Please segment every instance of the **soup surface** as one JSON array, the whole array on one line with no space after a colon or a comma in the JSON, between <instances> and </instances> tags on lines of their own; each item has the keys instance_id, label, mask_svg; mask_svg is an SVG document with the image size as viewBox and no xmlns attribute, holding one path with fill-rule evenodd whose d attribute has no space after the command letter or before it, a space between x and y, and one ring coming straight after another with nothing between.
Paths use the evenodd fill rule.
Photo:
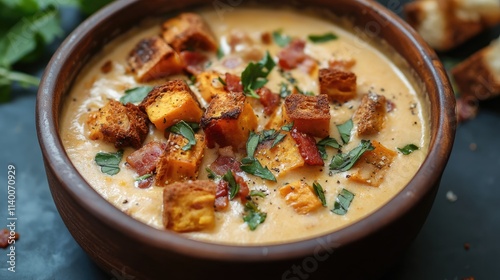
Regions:
<instances>
[{"instance_id":1,"label":"soup surface","mask_svg":"<svg viewBox=\"0 0 500 280\"><path fill-rule=\"evenodd\" d=\"M378 50L347 31L320 17L291 10L272 10L252 8L240 8L222 14L212 9L197 11L210 28L218 45L219 52L203 52L209 58L204 62L202 72L213 70L220 74L220 79L211 80L215 87L224 88L224 77L227 72L239 78L250 63L257 65L268 53L276 64L268 75L265 86L274 94L280 94L279 103L271 114L266 114L262 100L246 95L246 104L250 104L258 120L254 133L262 135L264 130L275 127L274 141L284 150L276 152L271 156L304 159L308 156L289 155L301 142L291 135L294 128L293 111L288 111L289 121L282 121L285 109L284 101L289 95L320 96L321 83L318 79L320 69L339 69L356 75L355 96L341 102L329 98L327 110L329 114L327 138L323 136L311 138L318 142L324 138L338 143L339 148L319 144L326 152L322 164L300 163L297 168L267 169L276 178L276 182L240 170L233 173L251 192L245 197L234 197L226 208L214 211L215 222L210 226L202 229L181 233L190 238L218 243L239 244L262 244L279 243L311 237L342 228L366 216L385 204L409 182L424 160L428 147L428 116L421 100L408 80L396 66ZM157 86L176 79L186 80L204 111L210 103L199 93L200 80L196 81L185 74L175 74L141 83L131 71L127 61L131 52L141 39L161 34L161 22L148 22L117 38L92 59L78 77L65 103L60 125L62 141L73 164L94 189L117 208L138 220L158 229L165 229L163 218L164 204L163 190L170 185L160 186L155 182L150 187L140 188L136 179L141 176L124 160L138 148L127 147L123 149L123 157L118 166L120 171L112 176L103 172L96 162L96 153L117 153L114 143L89 139L88 118L111 100L120 100L128 89L144 86ZM383 126L372 133L360 132L361 120L355 119L365 95L369 103L384 97ZM378 152L385 147L391 153L374 156L381 164L371 162L363 155L351 168L339 169L332 159L340 160L340 165L353 157L362 145L362 140ZM207 180L214 161L219 157L220 151L217 142L214 148L205 148L198 170L198 180ZM297 47L305 59L293 66L284 66L287 47L302 41L303 48ZM143 144L153 141L167 143L165 132L149 122L149 132ZM239 161L249 156L244 141L242 147L224 151ZM260 144L254 157L262 161L271 147ZM407 155L397 148L410 148L409 143L419 148ZM304 125L309 128L317 126L314 121ZM317 194L324 190L324 200ZM362 173L373 172L374 178ZM276 135L285 135L282 139L276 140ZM248 201L257 209L249 209ZM368 165L376 169L363 170ZM348 126L353 118L353 128ZM304 193L296 193L300 187ZM202 128L198 134L205 135ZM214 181L227 180L220 177ZM277 120L280 125L271 125Z\"/></svg>"}]
</instances>

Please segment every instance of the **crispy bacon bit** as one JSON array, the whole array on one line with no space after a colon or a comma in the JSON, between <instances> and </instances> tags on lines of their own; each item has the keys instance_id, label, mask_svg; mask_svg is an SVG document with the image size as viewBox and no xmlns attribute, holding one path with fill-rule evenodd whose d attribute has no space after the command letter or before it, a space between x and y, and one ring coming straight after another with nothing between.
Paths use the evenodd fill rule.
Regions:
<instances>
[{"instance_id":1,"label":"crispy bacon bit","mask_svg":"<svg viewBox=\"0 0 500 280\"><path fill-rule=\"evenodd\" d=\"M111 60L109 60L105 62L101 67L101 72L105 74L106 74L112 71L113 67L113 64Z\"/></svg>"},{"instance_id":2,"label":"crispy bacon bit","mask_svg":"<svg viewBox=\"0 0 500 280\"><path fill-rule=\"evenodd\" d=\"M11 231L10 231L7 229L3 229L1 230L0 231L0 248L7 248L9 244L9 239L17 240L19 239L19 235L18 233L14 233L14 235L15 236L11 237ZM12 241L11 243L13 243Z\"/></svg>"},{"instance_id":3,"label":"crispy bacon bit","mask_svg":"<svg viewBox=\"0 0 500 280\"><path fill-rule=\"evenodd\" d=\"M315 139L311 136L304 133L299 132L296 128L293 128L291 135L298 145L299 150L302 157L307 165L314 166L323 166L324 164L323 160L316 145Z\"/></svg>"},{"instance_id":4,"label":"crispy bacon bit","mask_svg":"<svg viewBox=\"0 0 500 280\"><path fill-rule=\"evenodd\" d=\"M145 189L151 187L153 183L154 179L154 176L150 176L152 177L148 177L148 178L137 182L137 187L141 189Z\"/></svg>"},{"instance_id":5,"label":"crispy bacon bit","mask_svg":"<svg viewBox=\"0 0 500 280\"><path fill-rule=\"evenodd\" d=\"M215 210L218 211L222 211L226 210L229 205L229 190L228 192L229 187L227 182L223 180L220 180L217 185L216 191L215 206Z\"/></svg>"},{"instance_id":6,"label":"crispy bacon bit","mask_svg":"<svg viewBox=\"0 0 500 280\"><path fill-rule=\"evenodd\" d=\"M285 70L291 70L295 68L305 60L307 56L304 52L305 47L306 43L304 40L299 39L295 39L285 48L278 54L279 62L280 67Z\"/></svg>"},{"instance_id":7,"label":"crispy bacon bit","mask_svg":"<svg viewBox=\"0 0 500 280\"><path fill-rule=\"evenodd\" d=\"M269 116L273 114L273 113L279 105L281 100L279 95L271 92L268 88L264 87L259 89L255 92L260 96L260 101L263 106L264 106L264 110L265 114Z\"/></svg>"},{"instance_id":8,"label":"crispy bacon bit","mask_svg":"<svg viewBox=\"0 0 500 280\"><path fill-rule=\"evenodd\" d=\"M229 73L226 73L225 77L226 79L226 87L229 92L243 92L243 87L241 83L240 77L237 76Z\"/></svg>"},{"instance_id":9,"label":"crispy bacon bit","mask_svg":"<svg viewBox=\"0 0 500 280\"><path fill-rule=\"evenodd\" d=\"M204 71L204 67L208 58L203 54L198 52L188 51L183 51L179 54L183 62L186 71L194 75L198 75Z\"/></svg>"},{"instance_id":10,"label":"crispy bacon bit","mask_svg":"<svg viewBox=\"0 0 500 280\"><path fill-rule=\"evenodd\" d=\"M164 152L166 148L166 143L162 143L153 141L145 145L141 148L135 151L128 156L126 160L130 167L136 171L139 176L142 176L149 173L153 172L156 168L157 163L159 159Z\"/></svg>"},{"instance_id":11,"label":"crispy bacon bit","mask_svg":"<svg viewBox=\"0 0 500 280\"><path fill-rule=\"evenodd\" d=\"M235 178L236 182L236 183L240 185L240 187L238 195L240 199L243 204L246 203L247 199L247 198L249 195L249 189L247 184L242 177L238 176L240 175L233 174Z\"/></svg>"},{"instance_id":12,"label":"crispy bacon bit","mask_svg":"<svg viewBox=\"0 0 500 280\"><path fill-rule=\"evenodd\" d=\"M210 169L215 173L220 176L222 176L228 172L230 169L234 172L241 172L240 165L241 165L239 161L232 157L224 156L220 156L210 165Z\"/></svg>"},{"instance_id":13,"label":"crispy bacon bit","mask_svg":"<svg viewBox=\"0 0 500 280\"><path fill-rule=\"evenodd\" d=\"M271 44L272 42L272 36L270 32L265 32L261 34L261 39L262 43L263 43L267 45Z\"/></svg>"},{"instance_id":14,"label":"crispy bacon bit","mask_svg":"<svg viewBox=\"0 0 500 280\"><path fill-rule=\"evenodd\" d=\"M475 118L478 112L478 100L473 96L463 96L459 98L458 97L456 106L457 116L458 122L461 123Z\"/></svg>"},{"instance_id":15,"label":"crispy bacon bit","mask_svg":"<svg viewBox=\"0 0 500 280\"><path fill-rule=\"evenodd\" d=\"M229 69L234 69L241 65L243 63L243 59L242 58L238 56L233 56L235 57L229 57L225 58L223 62L222 63L223 66Z\"/></svg>"}]
</instances>

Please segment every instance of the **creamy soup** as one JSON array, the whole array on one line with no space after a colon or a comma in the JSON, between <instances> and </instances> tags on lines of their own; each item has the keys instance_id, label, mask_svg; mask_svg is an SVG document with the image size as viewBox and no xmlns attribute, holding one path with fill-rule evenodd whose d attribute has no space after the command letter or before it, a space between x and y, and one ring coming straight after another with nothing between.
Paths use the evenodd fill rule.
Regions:
<instances>
[{"instance_id":1,"label":"creamy soup","mask_svg":"<svg viewBox=\"0 0 500 280\"><path fill-rule=\"evenodd\" d=\"M276 182L241 171L235 172L247 185L252 195L248 200L258 207L257 214L265 214L265 220L256 223L253 230L243 218L248 213L241 197L232 199L224 211L215 211L215 220L212 226L203 229L180 233L189 238L217 243L234 244L275 244L308 238L337 230L363 218L385 204L400 191L416 173L425 158L429 144L428 117L425 105L408 79L382 52L326 19L306 13L289 10L272 10L252 8L242 8L219 14L212 9L197 11L209 26L218 45L219 52L205 52L209 59L203 64L203 71L213 70L221 74L215 83L223 83L225 72L239 77L252 61L255 65L268 52L277 65L272 70L265 85L272 93L283 95L274 114L266 114L259 99L247 96L245 101L252 106L258 122L255 134L270 128L270 123L284 114L284 97L290 93L316 96L320 95L319 69L338 67L356 75L355 96L341 102L329 99L327 109L330 115L328 136L339 144L342 148L325 147L326 158L321 166L301 166L288 170L267 169L276 176ZM139 188L136 179L140 176L124 160L138 148L125 147L119 166L120 171L112 176L102 172L94 159L99 152L114 153L118 151L113 143L89 139L89 116L107 104L109 100L120 100L126 90L144 85L157 86L175 79L186 80L203 108L207 108L209 102L203 98L199 90L199 82L193 82L187 75L178 74L139 83L127 62L130 53L139 41L161 33L161 21L146 23L117 38L92 59L76 80L63 108L60 126L62 140L68 155L77 169L95 190L118 209L138 220L158 229L165 229L163 218L163 191L170 186L159 186L155 183L148 188ZM360 145L361 140L369 140L372 144L379 143L392 152L392 161L381 163L379 177L359 180L359 176L363 177L363 162L358 162L344 172L329 167L333 157L340 153L345 155ZM386 98L383 126L374 133L359 135L360 122L354 120L352 129L347 128L347 139L344 143L337 127L349 121L359 108L363 97L369 93ZM302 51L307 59L292 69L281 70L280 54L295 38L305 43ZM313 186L321 185L326 206L300 208L301 193L287 199L284 187L290 184L288 191L293 193L301 183L306 185L306 191L316 200L315 205L324 203ZM204 156L198 169L198 180L209 180L208 168L220 154L218 144L213 149L205 148ZM155 141L166 143L165 133L149 123L149 132L143 144ZM290 135L291 123L290 127L276 130L285 136L280 145L286 142L298 147ZM244 144L241 150L234 149L236 160L242 160L247 151ZM418 149L405 156L400 150L412 143ZM266 154L265 147L255 153ZM313 137L317 143L324 137ZM279 157L284 151L272 155Z\"/></svg>"}]
</instances>

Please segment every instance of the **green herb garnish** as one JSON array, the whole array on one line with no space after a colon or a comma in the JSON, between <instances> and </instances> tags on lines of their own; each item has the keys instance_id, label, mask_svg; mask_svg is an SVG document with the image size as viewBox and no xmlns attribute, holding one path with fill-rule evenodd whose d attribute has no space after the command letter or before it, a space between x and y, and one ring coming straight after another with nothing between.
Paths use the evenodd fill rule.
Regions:
<instances>
[{"instance_id":1,"label":"green herb garnish","mask_svg":"<svg viewBox=\"0 0 500 280\"><path fill-rule=\"evenodd\" d=\"M252 131L251 131L248 139L246 145L247 153L247 157L250 158L254 158L254 155L257 147L260 141L260 136Z\"/></svg>"},{"instance_id":2,"label":"green herb garnish","mask_svg":"<svg viewBox=\"0 0 500 280\"><path fill-rule=\"evenodd\" d=\"M226 174L222 177L229 185L229 199L231 200L235 198L235 197L238 193L240 189L240 186L236 181L231 170L228 170Z\"/></svg>"},{"instance_id":3,"label":"green herb garnish","mask_svg":"<svg viewBox=\"0 0 500 280\"><path fill-rule=\"evenodd\" d=\"M346 214L355 195L349 191L345 189L342 189L341 193L337 196L336 201L334 204L334 208L330 211L338 215L344 215Z\"/></svg>"},{"instance_id":4,"label":"green herb garnish","mask_svg":"<svg viewBox=\"0 0 500 280\"><path fill-rule=\"evenodd\" d=\"M286 47L291 41L291 37L287 35L283 34L282 29L272 32L273 39L276 44L281 47Z\"/></svg>"},{"instance_id":5,"label":"green herb garnish","mask_svg":"<svg viewBox=\"0 0 500 280\"><path fill-rule=\"evenodd\" d=\"M218 77L218 81L224 86L226 86L227 85L225 81L220 77Z\"/></svg>"},{"instance_id":6,"label":"green herb garnish","mask_svg":"<svg viewBox=\"0 0 500 280\"><path fill-rule=\"evenodd\" d=\"M330 170L341 172L348 171L366 151L370 151L374 149L374 148L369 140L361 140L361 143L355 148L346 154L339 153L333 157L330 163Z\"/></svg>"},{"instance_id":7,"label":"green herb garnish","mask_svg":"<svg viewBox=\"0 0 500 280\"><path fill-rule=\"evenodd\" d=\"M258 196L259 197L265 198L266 196L266 194L262 191L255 190L251 190L249 194L252 197Z\"/></svg>"},{"instance_id":8,"label":"green herb garnish","mask_svg":"<svg viewBox=\"0 0 500 280\"><path fill-rule=\"evenodd\" d=\"M263 167L259 161L257 159L253 158L244 158L241 160L242 166L241 164L240 168L247 173L254 175L263 179L276 182L277 181L275 177L267 167Z\"/></svg>"},{"instance_id":9,"label":"green herb garnish","mask_svg":"<svg viewBox=\"0 0 500 280\"><path fill-rule=\"evenodd\" d=\"M315 182L313 184L313 189L316 194L320 200L323 206L326 207L327 205L327 204L324 192L325 192L323 188L319 183Z\"/></svg>"},{"instance_id":10,"label":"green herb garnish","mask_svg":"<svg viewBox=\"0 0 500 280\"><path fill-rule=\"evenodd\" d=\"M294 123L292 122L290 123L289 123L285 125L284 124L281 128L282 131L287 131L287 132L291 131L291 130L293 127Z\"/></svg>"},{"instance_id":11,"label":"green herb garnish","mask_svg":"<svg viewBox=\"0 0 500 280\"><path fill-rule=\"evenodd\" d=\"M101 167L101 172L112 176L115 175L120 172L120 170L119 165L122 159L123 155L123 150L120 150L115 153L110 153L100 152L96 154L95 159L94 159L97 165Z\"/></svg>"},{"instance_id":12,"label":"green herb garnish","mask_svg":"<svg viewBox=\"0 0 500 280\"><path fill-rule=\"evenodd\" d=\"M330 32L331 33L327 33L320 35L309 35L308 38L311 42L316 43L322 43L338 39L338 36Z\"/></svg>"},{"instance_id":13,"label":"green herb garnish","mask_svg":"<svg viewBox=\"0 0 500 280\"><path fill-rule=\"evenodd\" d=\"M184 121L181 121L167 129L172 133L174 133L182 136L188 140L188 143L184 146L182 148L183 151L187 151L191 149L192 146L196 145L196 142L195 133L193 129L189 124Z\"/></svg>"},{"instance_id":14,"label":"green herb garnish","mask_svg":"<svg viewBox=\"0 0 500 280\"><path fill-rule=\"evenodd\" d=\"M336 139L328 137L325 137L325 138L319 141L316 145L318 149L323 160L326 160L328 156L327 152L326 151L326 146L331 147L335 149L339 149L342 147L341 146L337 141Z\"/></svg>"},{"instance_id":15,"label":"green herb garnish","mask_svg":"<svg viewBox=\"0 0 500 280\"><path fill-rule=\"evenodd\" d=\"M290 89L289 88L288 84L284 82L283 82L281 83L280 84L280 97L284 99L284 98L288 97L292 93Z\"/></svg>"},{"instance_id":16,"label":"green herb garnish","mask_svg":"<svg viewBox=\"0 0 500 280\"><path fill-rule=\"evenodd\" d=\"M260 211L255 203L251 201L248 201L245 205L245 213L243 217L243 221L247 223L249 227L252 231L256 229L258 225L263 223L266 219L267 215L268 214Z\"/></svg>"},{"instance_id":17,"label":"green herb garnish","mask_svg":"<svg viewBox=\"0 0 500 280\"><path fill-rule=\"evenodd\" d=\"M305 92L300 88L296 85L294 87L297 92L303 95L309 96L313 96L315 95L314 92L310 91L305 91Z\"/></svg>"},{"instance_id":18,"label":"green herb garnish","mask_svg":"<svg viewBox=\"0 0 500 280\"><path fill-rule=\"evenodd\" d=\"M350 120L349 120L343 124L339 125L337 125L337 128L341 137L343 143L346 144L349 142L351 136L351 132L353 127L353 122L351 118Z\"/></svg>"},{"instance_id":19,"label":"green herb garnish","mask_svg":"<svg viewBox=\"0 0 500 280\"><path fill-rule=\"evenodd\" d=\"M214 173L210 168L206 167L205 169L208 174L207 176L209 180L210 179L213 180L221 178L220 177L220 176Z\"/></svg>"},{"instance_id":20,"label":"green herb garnish","mask_svg":"<svg viewBox=\"0 0 500 280\"><path fill-rule=\"evenodd\" d=\"M397 148L399 151L405 155L408 155L415 151L419 149L419 147L413 144L409 144L402 148Z\"/></svg>"},{"instance_id":21,"label":"green herb garnish","mask_svg":"<svg viewBox=\"0 0 500 280\"><path fill-rule=\"evenodd\" d=\"M217 53L216 55L218 60L222 59L225 55L224 51L220 48L217 49Z\"/></svg>"},{"instance_id":22,"label":"green herb garnish","mask_svg":"<svg viewBox=\"0 0 500 280\"><path fill-rule=\"evenodd\" d=\"M254 91L263 87L268 81L267 77L274 68L276 64L268 52L266 54L262 60L257 63L251 62L248 65L241 75L241 81L245 95L255 98L260 99L259 95Z\"/></svg>"},{"instance_id":23,"label":"green herb garnish","mask_svg":"<svg viewBox=\"0 0 500 280\"><path fill-rule=\"evenodd\" d=\"M146 174L142 176L135 178L135 181L142 181L148 179L153 176L151 173L147 173L149 174Z\"/></svg>"},{"instance_id":24,"label":"green herb garnish","mask_svg":"<svg viewBox=\"0 0 500 280\"><path fill-rule=\"evenodd\" d=\"M125 95L120 98L120 102L123 104L131 103L133 104L137 104L143 101L143 100L153 88L154 87L148 86L140 86L142 87L137 87L129 89L125 91Z\"/></svg>"}]
</instances>

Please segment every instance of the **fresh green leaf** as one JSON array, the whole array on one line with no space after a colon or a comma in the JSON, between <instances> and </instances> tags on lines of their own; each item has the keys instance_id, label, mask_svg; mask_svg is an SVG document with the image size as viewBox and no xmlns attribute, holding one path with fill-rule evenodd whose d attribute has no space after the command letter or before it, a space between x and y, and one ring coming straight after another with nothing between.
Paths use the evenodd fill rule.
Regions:
<instances>
[{"instance_id":1,"label":"fresh green leaf","mask_svg":"<svg viewBox=\"0 0 500 280\"><path fill-rule=\"evenodd\" d=\"M289 123L281 127L282 132L283 131L287 131L288 132L292 130L294 123L292 122L290 123Z\"/></svg>"},{"instance_id":2,"label":"fresh green leaf","mask_svg":"<svg viewBox=\"0 0 500 280\"><path fill-rule=\"evenodd\" d=\"M183 147L182 148L183 151L187 151L191 149L192 146L196 145L196 142L195 133L193 129L189 124L184 121L181 121L167 129L171 132L182 136L188 140L188 143Z\"/></svg>"},{"instance_id":3,"label":"fresh green leaf","mask_svg":"<svg viewBox=\"0 0 500 280\"><path fill-rule=\"evenodd\" d=\"M252 197L258 196L259 197L265 198L266 196L266 194L262 191L255 190L251 190L249 195Z\"/></svg>"},{"instance_id":4,"label":"fresh green leaf","mask_svg":"<svg viewBox=\"0 0 500 280\"><path fill-rule=\"evenodd\" d=\"M267 77L274 68L276 64L268 52L266 54L262 60L257 63L250 62L241 75L241 81L245 95L255 98L260 98L258 94L254 91L262 87L268 82Z\"/></svg>"},{"instance_id":5,"label":"fresh green leaf","mask_svg":"<svg viewBox=\"0 0 500 280\"><path fill-rule=\"evenodd\" d=\"M274 140L271 146L271 148L273 148L283 140L286 136L286 134L278 134Z\"/></svg>"},{"instance_id":6,"label":"fresh green leaf","mask_svg":"<svg viewBox=\"0 0 500 280\"><path fill-rule=\"evenodd\" d=\"M339 125L337 125L337 128L341 137L343 143L346 144L350 141L351 133L353 126L353 122L351 118L350 120L349 120L343 124Z\"/></svg>"},{"instance_id":7,"label":"fresh green leaf","mask_svg":"<svg viewBox=\"0 0 500 280\"><path fill-rule=\"evenodd\" d=\"M96 154L95 159L94 159L97 165L101 167L101 172L112 176L120 172L120 170L119 165L122 159L123 154L123 150L119 150L118 152L114 153L108 153L100 152Z\"/></svg>"},{"instance_id":8,"label":"fresh green leaf","mask_svg":"<svg viewBox=\"0 0 500 280\"><path fill-rule=\"evenodd\" d=\"M240 189L240 186L236 181L231 170L228 170L226 174L222 177L229 185L229 199L231 200L235 198L235 197L238 193Z\"/></svg>"},{"instance_id":9,"label":"fresh green leaf","mask_svg":"<svg viewBox=\"0 0 500 280\"><path fill-rule=\"evenodd\" d=\"M260 136L252 131L251 130L249 137L247 141L246 147L247 151L247 157L252 158L254 158L254 155L257 147L260 141Z\"/></svg>"},{"instance_id":10,"label":"fresh green leaf","mask_svg":"<svg viewBox=\"0 0 500 280\"><path fill-rule=\"evenodd\" d=\"M149 174L146 174L142 176L135 178L135 181L139 181L137 182L145 180L153 176L151 173L147 173Z\"/></svg>"},{"instance_id":11,"label":"fresh green leaf","mask_svg":"<svg viewBox=\"0 0 500 280\"><path fill-rule=\"evenodd\" d=\"M216 55L218 60L222 59L225 55L224 51L220 48L217 49L217 53Z\"/></svg>"},{"instance_id":12,"label":"fresh green leaf","mask_svg":"<svg viewBox=\"0 0 500 280\"><path fill-rule=\"evenodd\" d=\"M208 175L207 174L208 179L215 180L220 178L220 176L219 176L213 172L210 168L207 167L205 170L207 171Z\"/></svg>"},{"instance_id":13,"label":"fresh green leaf","mask_svg":"<svg viewBox=\"0 0 500 280\"><path fill-rule=\"evenodd\" d=\"M196 122L186 122L192 129L195 133L199 131L198 130L200 129L200 124Z\"/></svg>"},{"instance_id":14,"label":"fresh green leaf","mask_svg":"<svg viewBox=\"0 0 500 280\"><path fill-rule=\"evenodd\" d=\"M289 96L292 92L291 91L289 88L288 84L284 82L283 81L280 85L280 97L284 99L285 98Z\"/></svg>"},{"instance_id":15,"label":"fresh green leaf","mask_svg":"<svg viewBox=\"0 0 500 280\"><path fill-rule=\"evenodd\" d=\"M327 146L332 148L337 149L341 148L341 146L337 141L337 140L333 138L327 137L319 141L316 145L318 149L323 160L326 160L328 156L326 149Z\"/></svg>"},{"instance_id":16,"label":"fresh green leaf","mask_svg":"<svg viewBox=\"0 0 500 280\"><path fill-rule=\"evenodd\" d=\"M397 148L399 151L405 155L408 155L415 151L419 149L419 147L413 144L409 144L402 148Z\"/></svg>"},{"instance_id":17,"label":"fresh green leaf","mask_svg":"<svg viewBox=\"0 0 500 280\"><path fill-rule=\"evenodd\" d=\"M351 203L354 198L355 195L349 191L345 189L342 189L341 193L337 196L336 201L334 205L334 209L330 210L334 213L338 215L344 215L347 213Z\"/></svg>"},{"instance_id":18,"label":"fresh green leaf","mask_svg":"<svg viewBox=\"0 0 500 280\"><path fill-rule=\"evenodd\" d=\"M140 86L142 87L137 87L125 90L125 95L120 98L120 102L123 104L131 103L133 104L137 104L143 101L143 100L153 88L154 87L148 86Z\"/></svg>"},{"instance_id":19,"label":"fresh green leaf","mask_svg":"<svg viewBox=\"0 0 500 280\"><path fill-rule=\"evenodd\" d=\"M326 207L327 205L327 204L324 192L325 194L325 192L323 188L319 183L315 182L313 184L313 189L316 194L320 200L323 206Z\"/></svg>"},{"instance_id":20,"label":"fresh green leaf","mask_svg":"<svg viewBox=\"0 0 500 280\"><path fill-rule=\"evenodd\" d=\"M261 224L266 220L267 215L268 214L260 211L255 203L251 201L248 201L245 205L245 213L243 217L243 221L247 223L249 227L252 232L254 230Z\"/></svg>"},{"instance_id":21,"label":"fresh green leaf","mask_svg":"<svg viewBox=\"0 0 500 280\"><path fill-rule=\"evenodd\" d=\"M316 43L324 43L329 41L338 39L338 36L330 32L328 33L327 33L319 35L309 35L308 38L311 42Z\"/></svg>"},{"instance_id":22,"label":"fresh green leaf","mask_svg":"<svg viewBox=\"0 0 500 280\"><path fill-rule=\"evenodd\" d=\"M315 95L314 92L310 91L306 91L304 92L301 88L296 85L294 87L296 91L300 94L308 96L313 96Z\"/></svg>"},{"instance_id":23,"label":"fresh green leaf","mask_svg":"<svg viewBox=\"0 0 500 280\"><path fill-rule=\"evenodd\" d=\"M283 34L282 29L272 32L273 39L276 44L281 47L286 47L291 41L291 37L287 35Z\"/></svg>"},{"instance_id":24,"label":"fresh green leaf","mask_svg":"<svg viewBox=\"0 0 500 280\"><path fill-rule=\"evenodd\" d=\"M348 171L366 151L370 151L374 149L374 148L369 140L361 140L361 143L355 148L346 154L339 153L332 158L330 165L330 170L341 172Z\"/></svg>"},{"instance_id":25,"label":"fresh green leaf","mask_svg":"<svg viewBox=\"0 0 500 280\"><path fill-rule=\"evenodd\" d=\"M276 178L275 177L267 167L263 167L259 161L254 158L250 158L246 157L248 158L244 158L241 160L242 166L241 164L240 168L247 173L254 175L263 179L276 182Z\"/></svg>"},{"instance_id":26,"label":"fresh green leaf","mask_svg":"<svg viewBox=\"0 0 500 280\"><path fill-rule=\"evenodd\" d=\"M225 81L220 77L218 77L218 81L224 86L226 86L227 85Z\"/></svg>"}]
</instances>

